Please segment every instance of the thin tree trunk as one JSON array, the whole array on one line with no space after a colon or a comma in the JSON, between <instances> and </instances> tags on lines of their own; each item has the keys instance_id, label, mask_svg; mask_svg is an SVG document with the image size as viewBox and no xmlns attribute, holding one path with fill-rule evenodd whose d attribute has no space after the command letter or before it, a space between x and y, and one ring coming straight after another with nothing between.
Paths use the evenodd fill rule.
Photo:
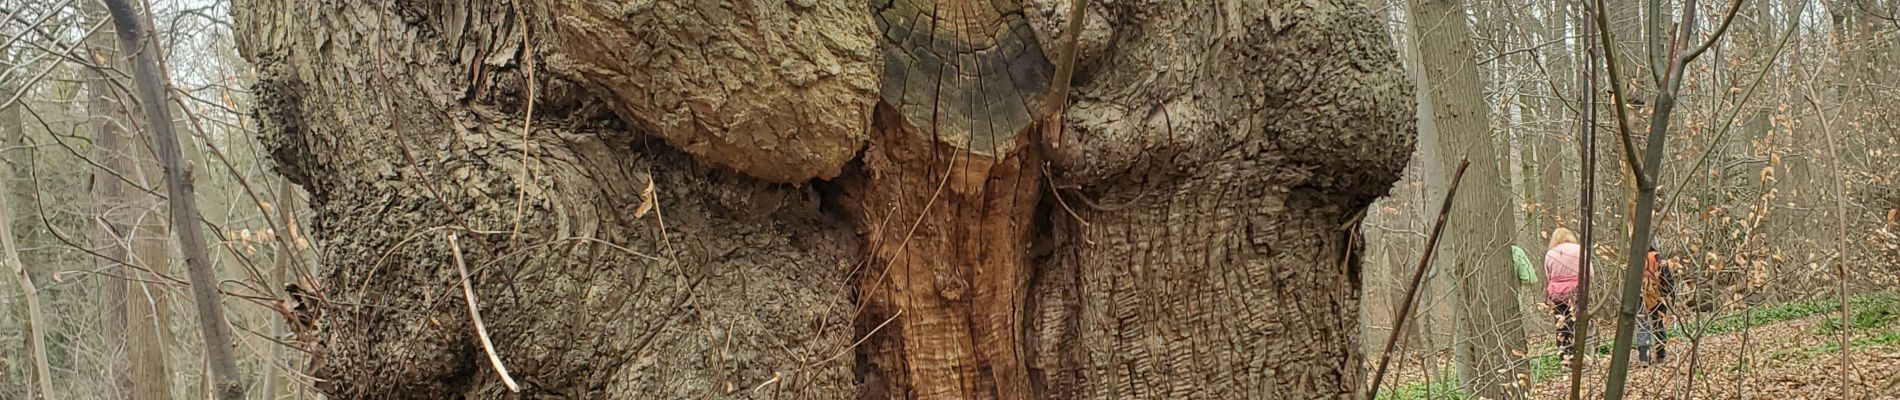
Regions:
<instances>
[{"instance_id":1,"label":"thin tree trunk","mask_svg":"<svg viewBox=\"0 0 1900 400\"><path fill-rule=\"evenodd\" d=\"M1653 101L1654 112L1649 117L1647 146L1639 165L1634 153L1634 133L1629 125L1628 109L1623 107L1631 94L1616 79L1624 73L1614 57L1607 60L1612 92L1616 100L1612 105L1625 151L1625 162L1639 177L1633 228L1621 293L1622 302L1618 308L1618 323L1606 391L1607 398L1615 400L1623 398L1629 363L1629 354L1637 314L1641 305L1640 297L1647 248L1652 244L1652 214L1655 209L1656 196L1668 134L1669 118L1675 106L1676 96L1683 81L1684 67L1708 48L1702 46L1703 40L1695 35L1695 0L1689 0L1683 6L1685 23L1672 33L1666 62L1655 62L1662 70L1659 89ZM1732 11L1710 36L1710 44L1725 33L1736 14ZM1599 14L1597 23L1606 42L1614 42L1606 21ZM1658 12L1660 0L1651 0L1652 13ZM1652 35L1651 42L1658 43L1664 39ZM1660 18L1652 20L1652 25L1660 25ZM1663 35L1662 29L1655 29L1654 35Z\"/></svg>"},{"instance_id":2,"label":"thin tree trunk","mask_svg":"<svg viewBox=\"0 0 1900 400\"><path fill-rule=\"evenodd\" d=\"M1514 359L1525 352L1525 339L1508 245L1514 239L1508 219L1512 212L1499 151L1488 126L1489 109L1480 95L1483 85L1479 78L1464 7L1454 0L1415 0L1410 2L1413 23L1420 27L1418 41L1434 109L1433 119L1440 130L1441 161L1453 160L1458 154L1472 159L1472 191L1465 206L1455 212L1451 225L1454 272L1459 278L1460 322L1463 384L1474 387L1474 394L1495 399L1516 398L1511 388L1526 369Z\"/></svg>"},{"instance_id":3,"label":"thin tree trunk","mask_svg":"<svg viewBox=\"0 0 1900 400\"><path fill-rule=\"evenodd\" d=\"M1848 245L1851 240L1848 234L1849 225L1847 218L1848 209L1846 197L1848 193L1843 182L1844 168L1840 165L1842 161L1836 140L1828 121L1827 113L1817 98L1818 94L1809 86L1809 92L1803 96L1815 110L1819 118L1822 132L1830 159L1833 194L1836 203L1834 212L1838 230L1833 244L1837 255L1832 263L1836 272L1837 296L1839 303L1839 320L1840 371L1844 374L1851 374L1853 370L1851 364L1852 351L1849 338L1854 325L1851 322L1851 304L1848 297L1849 267ZM1843 375L1841 379L1841 398L1853 398L1851 383L1854 378L1850 375Z\"/></svg>"},{"instance_id":4,"label":"thin tree trunk","mask_svg":"<svg viewBox=\"0 0 1900 400\"><path fill-rule=\"evenodd\" d=\"M28 346L33 364L37 398L46 399L57 398L50 394L52 389L51 374L46 351L46 334L45 329L47 321L43 316L38 291L32 281L26 265L20 261L14 242L11 226L12 218L8 195L0 195L0 263L10 266L20 288L26 307L30 329L28 335ZM8 189L5 181L11 177L0 179L0 192L4 192Z\"/></svg>"},{"instance_id":5,"label":"thin tree trunk","mask_svg":"<svg viewBox=\"0 0 1900 400\"><path fill-rule=\"evenodd\" d=\"M107 393L113 399L132 398L134 367L128 355L131 332L128 317L128 276L135 271L124 267L124 263L131 262L131 245L123 240L132 234L130 210L135 209L128 197L129 180L133 171L127 131L133 124L125 116L124 104L117 102L111 78L102 71L87 71L86 86L89 99L86 106L93 143L93 158L99 167L93 171L92 191L96 200L100 229L94 230L94 244L107 259L100 260L101 291L102 311L105 341ZM103 26L87 38L87 47L95 62L116 67L125 66L110 26ZM99 2L84 2L85 19L91 24L109 17Z\"/></svg>"},{"instance_id":6,"label":"thin tree trunk","mask_svg":"<svg viewBox=\"0 0 1900 400\"><path fill-rule=\"evenodd\" d=\"M51 392L53 385L46 344L46 320L42 312L38 290L32 281L29 269L20 259L12 228L13 219L11 199L15 194L10 182L20 177L13 176L15 171L33 167L22 154L33 150L22 147L10 152L5 148L20 146L25 134L18 106L9 106L0 112L0 159L6 159L14 167L0 171L0 264L8 267L15 277L25 303L28 320L27 350L32 356L36 398L55 399ZM0 95L11 98L21 89L10 85L0 90ZM0 69L13 66L11 59L0 63ZM1 53L0 57L12 58Z\"/></svg>"},{"instance_id":7,"label":"thin tree trunk","mask_svg":"<svg viewBox=\"0 0 1900 400\"><path fill-rule=\"evenodd\" d=\"M105 254L117 259L104 261L109 272L103 296L108 305L108 329L122 328L122 348L129 364L113 383L128 398L138 400L168 400L173 398L173 377L167 354L170 331L168 288L151 284L170 274L169 230L164 219L169 214L156 203L158 196L144 194L164 181L156 157L134 132L137 125L130 116L140 110L139 103L122 94L110 76L101 72L89 74L87 85L92 97L88 104L96 141L94 150L101 168L94 173L94 188L102 202L101 215L106 228L98 234ZM96 61L102 61L121 71L130 71L132 64L121 43L113 39L116 28L103 27L90 38ZM101 3L93 2L88 5L88 16L96 20L110 18ZM127 263L141 268L125 268Z\"/></svg>"},{"instance_id":8,"label":"thin tree trunk","mask_svg":"<svg viewBox=\"0 0 1900 400\"><path fill-rule=\"evenodd\" d=\"M1650 63L1654 51L1639 33L1650 30L1648 0L1609 0L1610 7L1603 11L1618 35L1615 43L1601 43L1604 52L1615 52L1617 57L1605 59L1616 61L1623 75L1605 79L1616 79L1630 89L1625 94L1638 101L1615 99L1607 101L1627 107L1626 112L1648 112L1650 105L1636 105L1647 100L1647 94L1656 91L1655 66ZM1628 252L1637 190L1635 173L1623 162L1598 162L1598 186L1603 193L1620 193L1620 196L1606 196L1598 205L1599 227L1605 229L1596 236L1604 247L1620 252ZM1604 306L1595 309L1600 312L1611 312L1621 303L1621 292L1612 289L1613 285L1604 285L1592 298ZM1601 154L1608 160L1624 160L1626 151L1617 135L1604 135L1597 144L1598 149L1609 149ZM1641 119L1631 119L1631 130L1643 131L1646 121ZM1596 256L1593 249L1586 249L1584 257ZM1638 136L1632 140L1643 140Z\"/></svg>"},{"instance_id":9,"label":"thin tree trunk","mask_svg":"<svg viewBox=\"0 0 1900 400\"><path fill-rule=\"evenodd\" d=\"M1589 342L1591 334L1590 325L1593 316L1590 311L1592 295L1591 289L1594 272L1592 249L1596 247L1594 230L1596 214L1596 164L1598 159L1596 125L1598 107L1596 65L1601 47L1593 34L1597 25L1588 23L1598 10L1587 4L1581 7L1577 20L1580 33L1583 37L1580 44L1578 76L1579 102L1577 134L1579 168L1578 201L1579 264L1578 286L1575 291L1577 299L1570 316L1576 320L1573 330L1572 361L1569 373L1569 400L1583 399L1582 372L1591 352Z\"/></svg>"},{"instance_id":10,"label":"thin tree trunk","mask_svg":"<svg viewBox=\"0 0 1900 400\"><path fill-rule=\"evenodd\" d=\"M294 385L294 377L284 375L283 371L296 371L284 359L284 347L275 343L269 343L270 350L267 354L263 370L265 380L262 384L262 393L266 399L274 400L280 397L280 391L286 391L290 385ZM292 240L277 240L276 263L271 274L270 291L274 294L287 297L284 291L284 286L291 283L289 271L293 266L297 257L296 249L290 244ZM288 227L297 226L294 211L296 196L295 188L291 182L279 177L280 184L277 192L276 217L281 222L275 226L286 227L284 231L272 233L287 239L294 239ZM282 337L288 332L282 318L269 318L269 327L267 332L275 337Z\"/></svg>"},{"instance_id":11,"label":"thin tree trunk","mask_svg":"<svg viewBox=\"0 0 1900 400\"><path fill-rule=\"evenodd\" d=\"M162 81L156 57L157 47L145 38L146 28L138 14L126 0L104 0L112 18L123 49L142 49L133 55L134 75L138 96L164 169L172 226L184 255L211 372L216 376L217 387L210 391L225 400L236 400L243 398L244 390L233 355L230 327L226 324L216 272L210 264L200 226L191 173L184 168L179 141L173 130L168 103L168 84Z\"/></svg>"}]
</instances>

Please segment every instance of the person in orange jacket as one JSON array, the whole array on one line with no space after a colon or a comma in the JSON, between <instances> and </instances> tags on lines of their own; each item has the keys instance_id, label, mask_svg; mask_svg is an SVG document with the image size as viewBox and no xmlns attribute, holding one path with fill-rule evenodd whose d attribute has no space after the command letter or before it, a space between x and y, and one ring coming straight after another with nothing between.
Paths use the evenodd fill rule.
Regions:
<instances>
[{"instance_id":1,"label":"person in orange jacket","mask_svg":"<svg viewBox=\"0 0 1900 400\"><path fill-rule=\"evenodd\" d=\"M1668 322L1671 318L1671 306L1675 289L1675 278L1672 266L1662 260L1657 250L1653 246L1648 250L1643 275L1644 279L1642 292L1643 312L1639 317L1637 328L1637 342L1640 362L1646 364L1651 362L1651 350L1654 349L1654 362L1664 362L1667 358L1667 336Z\"/></svg>"}]
</instances>

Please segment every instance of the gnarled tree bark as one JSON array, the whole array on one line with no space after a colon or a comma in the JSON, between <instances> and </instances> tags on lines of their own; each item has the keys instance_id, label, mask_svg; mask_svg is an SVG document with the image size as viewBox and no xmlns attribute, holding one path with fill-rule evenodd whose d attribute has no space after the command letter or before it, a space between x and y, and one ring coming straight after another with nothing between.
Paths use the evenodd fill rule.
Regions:
<instances>
[{"instance_id":1,"label":"gnarled tree bark","mask_svg":"<svg viewBox=\"0 0 1900 400\"><path fill-rule=\"evenodd\" d=\"M1066 120L1070 131L1049 158L1082 191L1064 193L1070 204L1094 203L1077 209L1078 218L1055 217L1054 237L1065 239L1039 269L1033 291L1036 377L1051 398L1206 397L1275 398L1341 398L1364 397L1357 328L1360 290L1358 218L1371 200L1387 191L1410 156L1413 140L1410 90L1378 18L1354 1L1288 2L1229 1L1213 5L1174 3L1103 6L1103 20L1116 21L1106 43L1084 43L1083 51L1109 49L1077 70L1076 99Z\"/></svg>"},{"instance_id":2,"label":"gnarled tree bark","mask_svg":"<svg viewBox=\"0 0 1900 400\"><path fill-rule=\"evenodd\" d=\"M307 345L315 351L311 368L331 398L493 398L507 391L488 366L464 308L445 233L466 229L461 243L491 338L513 376L532 394L589 398L698 398L713 394L797 393L806 398L842 398L854 391L850 357L832 358L852 345L850 294L843 279L855 246L844 223L821 212L814 188L773 184L714 169L661 141L639 135L669 121L685 121L681 135L718 135L707 115L742 116L757 126L801 129L763 131L818 141L820 135L850 136L855 128L824 129L795 123L800 115L839 122L845 94L807 102L804 94L742 95L747 90L795 90L784 75L814 69L797 53L856 60L823 85L842 86L863 105L871 101L869 20L848 30L837 26L840 3L757 5L761 8L694 2L625 5L603 2L523 6L483 2L341 3L261 0L234 2L240 48L259 67L260 119L278 171L310 193L312 241L323 260L319 326ZM746 42L757 35L797 39L801 46ZM531 84L535 113L528 136L522 133ZM642 94L673 115L646 114ZM865 33L859 45L824 44L824 40L850 41L852 30ZM528 58L543 68L530 83L523 65ZM741 112L729 107L773 108L779 113ZM747 140L751 146L778 146L777 140ZM521 238L510 240L517 219Z\"/></svg>"},{"instance_id":3,"label":"gnarled tree bark","mask_svg":"<svg viewBox=\"0 0 1900 400\"><path fill-rule=\"evenodd\" d=\"M331 265L320 274L326 297L314 368L332 398L498 396L506 390L487 364L452 290L458 283L442 233L459 231L490 335L512 374L530 393L576 397L1037 398L1164 396L1352 397L1359 389L1357 215L1397 177L1413 144L1408 91L1379 19L1348 0L1297 3L1238 0L1206 5L1106 3L1087 8L1071 112L1059 120L1042 111L1053 68L1047 45L1066 21L1065 2L796 0L778 3L588 1L528 5L413 2L332 5L293 0L248 0L234 5L245 55L260 66L261 120L280 171L312 194L313 234Z\"/></svg>"}]
</instances>

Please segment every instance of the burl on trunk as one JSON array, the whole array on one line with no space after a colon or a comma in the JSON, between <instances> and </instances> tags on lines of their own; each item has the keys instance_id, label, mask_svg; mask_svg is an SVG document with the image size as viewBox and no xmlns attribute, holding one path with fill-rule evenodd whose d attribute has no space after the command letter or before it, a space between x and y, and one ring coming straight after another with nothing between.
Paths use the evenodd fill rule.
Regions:
<instances>
[{"instance_id":1,"label":"burl on trunk","mask_svg":"<svg viewBox=\"0 0 1900 400\"><path fill-rule=\"evenodd\" d=\"M1180 397L1312 398L1353 396L1360 390L1356 216L1395 180L1412 146L1411 98L1380 18L1353 0L1229 0L1198 4L1098 1L1085 9L1068 112L1051 114L1053 40L1068 21L1068 0L1005 0L577 1L534 4L422 1L332 4L305 0L245 0L234 4L245 56L260 65L260 119L279 170L312 193L326 304L314 370L332 398L499 397L505 393L466 320L444 234L458 231L496 352L530 395L590 398L1081 398Z\"/></svg>"}]
</instances>

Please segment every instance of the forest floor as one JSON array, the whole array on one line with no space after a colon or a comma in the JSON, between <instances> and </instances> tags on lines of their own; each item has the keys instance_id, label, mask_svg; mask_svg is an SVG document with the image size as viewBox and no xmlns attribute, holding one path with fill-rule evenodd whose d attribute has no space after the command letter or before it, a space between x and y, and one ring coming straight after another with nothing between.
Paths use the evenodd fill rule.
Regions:
<instances>
[{"instance_id":1,"label":"forest floor","mask_svg":"<svg viewBox=\"0 0 1900 400\"><path fill-rule=\"evenodd\" d=\"M1677 324L1672 334L1669 360L1644 367L1632 367L1627 386L1628 399L1900 399L1900 294L1882 293L1862 296L1851 302L1849 368L1842 368L1839 303L1835 301L1815 301L1754 308L1739 314ZM1379 399L1472 399L1453 385L1442 382L1451 372L1433 376L1441 381L1427 386L1418 367L1397 370ZM1564 399L1569 392L1568 369L1560 369L1555 355L1531 356L1528 399ZM1583 378L1586 399L1602 398L1602 385L1609 369L1609 345L1606 339L1588 359ZM1550 343L1536 343L1541 355L1555 353ZM1594 329L1593 338L1609 338L1612 331ZM1700 340L1692 340L1685 334L1702 332Z\"/></svg>"}]
</instances>

